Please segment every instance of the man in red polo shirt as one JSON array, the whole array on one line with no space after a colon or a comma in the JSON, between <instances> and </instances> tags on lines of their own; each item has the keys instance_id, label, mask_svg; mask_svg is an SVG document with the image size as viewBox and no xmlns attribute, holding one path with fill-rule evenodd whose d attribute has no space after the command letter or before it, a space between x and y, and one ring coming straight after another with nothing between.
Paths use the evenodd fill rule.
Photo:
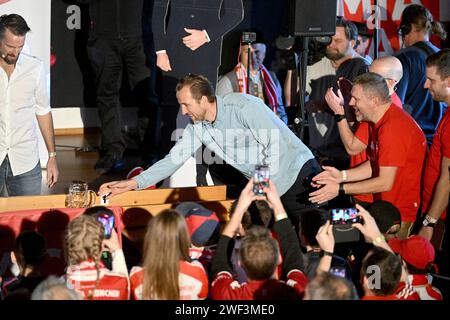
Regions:
<instances>
[{"instance_id":1,"label":"man in red polo shirt","mask_svg":"<svg viewBox=\"0 0 450 320\"><path fill-rule=\"evenodd\" d=\"M443 226L449 200L450 186L449 174L450 158L450 110L448 107L437 128L427 160L425 167L422 196L423 201L422 210L424 216L423 225L419 234L431 241L439 251L443 236L443 232L437 232L433 238L434 227L438 224ZM424 86L429 90L434 100L444 102L450 106L450 49L444 49L439 52L429 57L426 61L426 73L427 79Z\"/></svg>"},{"instance_id":2,"label":"man in red polo shirt","mask_svg":"<svg viewBox=\"0 0 450 320\"><path fill-rule=\"evenodd\" d=\"M344 109L344 98L338 90L338 97L331 88L327 90L325 98L328 104L333 111L335 115L341 139L345 147L347 152L350 156L350 168L353 168L368 160L366 150L369 143L370 123L362 121L356 124L356 129L353 134L351 126L345 117L339 116L345 114ZM403 75L403 68L401 62L396 58L392 56L388 56L375 59L369 68L370 72L376 73L385 78L388 86L392 102L396 105L402 108L402 103L395 91L395 86L401 79ZM368 202L373 202L372 194L361 194L352 196L359 201ZM344 169L343 176L347 175Z\"/></svg>"},{"instance_id":3,"label":"man in red polo shirt","mask_svg":"<svg viewBox=\"0 0 450 320\"><path fill-rule=\"evenodd\" d=\"M402 223L398 236L404 238L408 236L420 204L420 189L421 175L426 149L426 141L423 133L417 124L409 114L392 103L385 79L380 75L370 72L359 76L355 79L350 104L354 107L357 120L371 122L373 126L367 151L369 160L357 167L347 171L344 178L342 172L332 167L324 167L324 171L313 178L313 183L315 187L323 186L310 194L310 201L314 203L323 203L341 194L359 194L372 193L375 200L382 200L391 202L401 211Z\"/></svg>"}]
</instances>

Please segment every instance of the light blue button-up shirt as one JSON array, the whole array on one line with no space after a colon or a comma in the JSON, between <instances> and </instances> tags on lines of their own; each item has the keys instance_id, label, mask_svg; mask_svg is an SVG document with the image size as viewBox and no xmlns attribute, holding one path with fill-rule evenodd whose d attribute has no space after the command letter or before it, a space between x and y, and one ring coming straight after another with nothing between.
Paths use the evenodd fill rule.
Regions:
<instances>
[{"instance_id":1,"label":"light blue button-up shirt","mask_svg":"<svg viewBox=\"0 0 450 320\"><path fill-rule=\"evenodd\" d=\"M269 165L271 179L274 183L280 195L284 194L294 183L303 165L309 160L314 158L313 154L289 128L258 98L242 93L230 93L222 97L216 96L217 115L214 122L202 121L187 125L181 137L166 157L156 163L151 167L134 178L138 184L138 189L143 189L160 181L171 175L187 161L203 144L210 150L214 152L216 163L223 160L244 174L247 178L251 178L256 165L263 164Z\"/></svg>"}]
</instances>

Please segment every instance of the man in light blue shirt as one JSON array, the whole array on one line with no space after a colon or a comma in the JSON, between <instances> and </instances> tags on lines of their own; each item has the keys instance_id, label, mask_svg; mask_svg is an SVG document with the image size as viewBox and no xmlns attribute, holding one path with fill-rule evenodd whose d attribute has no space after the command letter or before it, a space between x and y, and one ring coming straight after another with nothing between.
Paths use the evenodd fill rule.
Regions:
<instances>
[{"instance_id":1,"label":"man in light blue shirt","mask_svg":"<svg viewBox=\"0 0 450 320\"><path fill-rule=\"evenodd\" d=\"M311 152L273 112L258 98L242 93L230 93L223 97L215 96L211 84L205 77L196 75L189 75L179 81L177 88L177 98L182 110L183 115L189 116L193 123L187 125L181 138L171 150L167 156L137 176L127 180L105 183L100 187L99 194L111 196L135 189L144 189L170 176L188 160L203 144L216 155L218 161L224 161L238 170L248 179L252 177L256 165L265 164L269 166L270 172L270 178L274 183L289 215L298 216L302 209L311 205L308 199L308 191L309 183L306 178L312 176L322 170Z\"/></svg>"}]
</instances>

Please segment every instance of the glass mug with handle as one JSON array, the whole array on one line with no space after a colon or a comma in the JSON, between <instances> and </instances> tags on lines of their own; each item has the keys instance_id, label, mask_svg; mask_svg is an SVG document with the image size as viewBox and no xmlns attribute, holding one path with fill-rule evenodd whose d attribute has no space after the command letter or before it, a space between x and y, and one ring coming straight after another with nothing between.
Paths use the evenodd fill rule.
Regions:
<instances>
[{"instance_id":1,"label":"glass mug with handle","mask_svg":"<svg viewBox=\"0 0 450 320\"><path fill-rule=\"evenodd\" d=\"M96 198L96 194L93 190L89 190L87 182L79 180L74 180L69 184L68 197L67 206L70 208L85 208L90 206L95 203Z\"/></svg>"}]
</instances>

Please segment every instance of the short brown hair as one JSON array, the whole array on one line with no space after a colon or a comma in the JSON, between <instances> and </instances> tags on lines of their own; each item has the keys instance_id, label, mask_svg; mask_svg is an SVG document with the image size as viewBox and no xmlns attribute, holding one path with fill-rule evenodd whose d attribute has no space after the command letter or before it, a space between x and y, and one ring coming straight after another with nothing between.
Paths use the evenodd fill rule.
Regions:
<instances>
[{"instance_id":1,"label":"short brown hair","mask_svg":"<svg viewBox=\"0 0 450 320\"><path fill-rule=\"evenodd\" d=\"M368 72L360 75L354 79L354 85L360 85L363 89L364 93L370 97L375 96L379 98L381 102L386 103L391 100L389 93L389 89L387 85L386 80L380 75L372 72Z\"/></svg>"},{"instance_id":2,"label":"short brown hair","mask_svg":"<svg viewBox=\"0 0 450 320\"><path fill-rule=\"evenodd\" d=\"M242 240L242 243L240 249L240 257L244 271L245 271L249 279L254 280L262 280L269 279L275 271L278 264L278 260L279 252L278 245L274 239L270 235L270 231L266 228L259 226L253 226L247 231L245 236Z\"/></svg>"},{"instance_id":3,"label":"short brown hair","mask_svg":"<svg viewBox=\"0 0 450 320\"><path fill-rule=\"evenodd\" d=\"M399 286L402 270L402 265L400 259L393 253L379 247L373 247L366 256L363 261L361 269L361 277L370 277L370 272L369 267L376 266L380 269L380 287L376 288L369 288L376 296L385 296L393 294Z\"/></svg>"},{"instance_id":4,"label":"short brown hair","mask_svg":"<svg viewBox=\"0 0 450 320\"><path fill-rule=\"evenodd\" d=\"M201 75L190 74L183 77L185 78L180 79L176 87L176 92L180 91L180 90L186 86L189 86L192 97L197 101L199 101L205 95L210 103L215 101L215 93L210 81L206 77Z\"/></svg>"},{"instance_id":5,"label":"short brown hair","mask_svg":"<svg viewBox=\"0 0 450 320\"><path fill-rule=\"evenodd\" d=\"M7 29L16 36L23 36L31 30L23 17L17 14L12 14L6 15L6 14L0 16L0 39L4 39L4 34L6 30Z\"/></svg>"},{"instance_id":6,"label":"short brown hair","mask_svg":"<svg viewBox=\"0 0 450 320\"><path fill-rule=\"evenodd\" d=\"M426 65L427 67L431 67L435 66L437 70L437 72L440 76L442 81L443 80L450 76L450 49L446 48L447 49L443 49L438 52L434 54L429 56L426 60Z\"/></svg>"}]
</instances>

